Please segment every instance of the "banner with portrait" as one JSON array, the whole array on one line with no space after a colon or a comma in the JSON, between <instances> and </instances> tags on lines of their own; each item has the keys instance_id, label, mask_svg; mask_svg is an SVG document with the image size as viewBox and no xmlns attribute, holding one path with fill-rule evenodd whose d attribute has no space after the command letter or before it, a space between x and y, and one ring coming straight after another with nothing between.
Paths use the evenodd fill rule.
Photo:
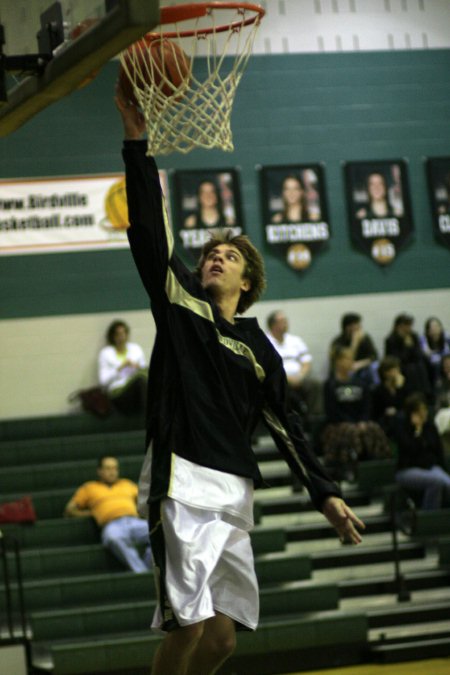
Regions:
<instances>
[{"instance_id":1,"label":"banner with portrait","mask_svg":"<svg viewBox=\"0 0 450 675\"><path fill-rule=\"evenodd\" d=\"M450 249L450 157L441 157L427 159L427 169L429 190L433 219L433 228L437 240Z\"/></svg>"},{"instance_id":2,"label":"banner with portrait","mask_svg":"<svg viewBox=\"0 0 450 675\"><path fill-rule=\"evenodd\" d=\"M196 261L201 249L215 231L230 229L234 237L244 232L238 175L235 169L185 170L175 172L175 199L176 205L175 234L176 240Z\"/></svg>"},{"instance_id":3,"label":"banner with portrait","mask_svg":"<svg viewBox=\"0 0 450 675\"><path fill-rule=\"evenodd\" d=\"M310 266L314 256L325 248L330 238L330 228L327 211L322 166L317 164L260 167L261 179L263 222L266 244L275 252L282 255L290 267L299 271L305 270Z\"/></svg>"},{"instance_id":4,"label":"banner with portrait","mask_svg":"<svg viewBox=\"0 0 450 675\"><path fill-rule=\"evenodd\" d=\"M407 168L404 160L384 160L378 161L349 162L345 164L346 189L349 223L351 238L354 245L378 264L383 266L392 263L401 249L405 247L411 238L413 227L409 193L407 181Z\"/></svg>"}]
</instances>

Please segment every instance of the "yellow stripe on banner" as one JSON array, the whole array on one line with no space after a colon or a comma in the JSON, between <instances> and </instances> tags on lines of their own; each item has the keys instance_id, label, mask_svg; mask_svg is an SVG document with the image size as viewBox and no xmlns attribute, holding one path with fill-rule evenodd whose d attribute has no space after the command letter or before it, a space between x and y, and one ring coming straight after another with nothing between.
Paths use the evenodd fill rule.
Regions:
<instances>
[{"instance_id":1,"label":"yellow stripe on banner","mask_svg":"<svg viewBox=\"0 0 450 675\"><path fill-rule=\"evenodd\" d=\"M305 478L309 483L309 476L306 469L296 451L294 445L287 432L273 411L264 407L263 412L264 417L269 425L278 435L301 470Z\"/></svg>"}]
</instances>

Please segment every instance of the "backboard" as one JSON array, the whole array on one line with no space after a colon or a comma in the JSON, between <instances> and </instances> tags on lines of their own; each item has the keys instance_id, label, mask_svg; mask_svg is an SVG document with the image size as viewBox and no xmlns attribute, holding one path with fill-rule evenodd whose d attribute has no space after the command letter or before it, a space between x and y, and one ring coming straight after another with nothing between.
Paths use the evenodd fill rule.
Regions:
<instances>
[{"instance_id":1,"label":"backboard","mask_svg":"<svg viewBox=\"0 0 450 675\"><path fill-rule=\"evenodd\" d=\"M36 37L41 27L41 15L54 5L59 4L61 8L66 38L53 52L52 57L37 74L27 73L14 79L8 78L6 101L0 101L0 136L6 136L17 129L33 116L52 103L72 92L85 82L109 60L159 24L159 0L97 0L98 5L91 0L62 0L58 3L48 0L2 0L0 10L0 23L4 28L4 56L10 57L22 54L39 53L39 45ZM71 38L73 30L82 22L86 30L75 39Z\"/></svg>"}]
</instances>

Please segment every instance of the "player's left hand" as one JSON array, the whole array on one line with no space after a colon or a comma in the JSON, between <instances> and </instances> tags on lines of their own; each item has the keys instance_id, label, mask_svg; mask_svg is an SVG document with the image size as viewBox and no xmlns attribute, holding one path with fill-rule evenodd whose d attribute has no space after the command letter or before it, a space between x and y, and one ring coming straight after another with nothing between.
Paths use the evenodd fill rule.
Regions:
<instances>
[{"instance_id":1,"label":"player's left hand","mask_svg":"<svg viewBox=\"0 0 450 675\"><path fill-rule=\"evenodd\" d=\"M365 530L365 525L353 512L341 498L334 496L330 496L325 501L323 505L323 513L338 534L342 543L348 543L357 544L361 543L362 538L358 530Z\"/></svg>"}]
</instances>

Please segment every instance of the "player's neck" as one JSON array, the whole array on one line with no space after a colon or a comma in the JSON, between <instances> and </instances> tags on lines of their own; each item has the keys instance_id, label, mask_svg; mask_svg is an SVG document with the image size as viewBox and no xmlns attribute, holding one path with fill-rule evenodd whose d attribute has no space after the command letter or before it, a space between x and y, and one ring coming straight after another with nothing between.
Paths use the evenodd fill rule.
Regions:
<instances>
[{"instance_id":1,"label":"player's neck","mask_svg":"<svg viewBox=\"0 0 450 675\"><path fill-rule=\"evenodd\" d=\"M235 317L239 298L223 296L224 297L215 298L215 301L218 307L220 313L223 318L230 323L233 324L235 323Z\"/></svg>"}]
</instances>

